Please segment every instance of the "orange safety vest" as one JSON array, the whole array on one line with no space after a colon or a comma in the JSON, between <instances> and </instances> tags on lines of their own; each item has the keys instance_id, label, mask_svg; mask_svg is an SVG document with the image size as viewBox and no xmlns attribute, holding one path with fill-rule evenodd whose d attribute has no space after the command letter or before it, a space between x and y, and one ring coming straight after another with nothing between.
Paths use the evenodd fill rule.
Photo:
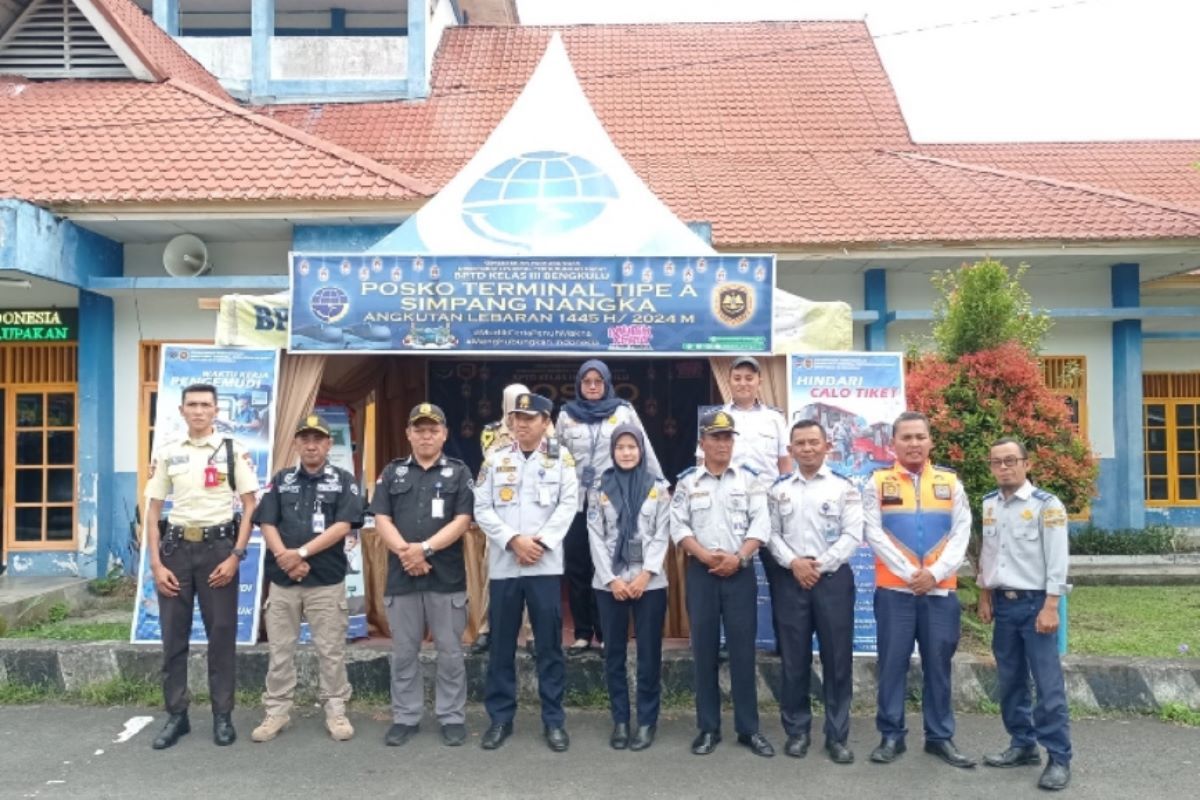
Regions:
<instances>
[{"instance_id":1,"label":"orange safety vest","mask_svg":"<svg viewBox=\"0 0 1200 800\"><path fill-rule=\"evenodd\" d=\"M929 567L938 560L948 541L952 529L953 493L957 478L952 470L927 463L921 472L918 492L909 472L897 463L891 467L877 471L872 475L880 508L883 531L904 556L917 568ZM890 571L881 559L876 558L876 586L890 588L906 588L907 582ZM938 588L955 590L957 579L956 571L937 584Z\"/></svg>"}]
</instances>

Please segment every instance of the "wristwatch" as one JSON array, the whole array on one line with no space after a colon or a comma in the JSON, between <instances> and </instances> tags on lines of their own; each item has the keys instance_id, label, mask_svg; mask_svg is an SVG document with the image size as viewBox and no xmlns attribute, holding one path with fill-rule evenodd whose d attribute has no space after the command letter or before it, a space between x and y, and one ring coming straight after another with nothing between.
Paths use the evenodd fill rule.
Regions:
<instances>
[{"instance_id":1,"label":"wristwatch","mask_svg":"<svg viewBox=\"0 0 1200 800\"><path fill-rule=\"evenodd\" d=\"M298 555L303 559L307 559L309 555L308 547L305 545L298 548L297 551Z\"/></svg>"},{"instance_id":2,"label":"wristwatch","mask_svg":"<svg viewBox=\"0 0 1200 800\"><path fill-rule=\"evenodd\" d=\"M247 550L244 548L236 548L236 547L232 550L232 554L240 560L238 561L244 561L247 556Z\"/></svg>"},{"instance_id":3,"label":"wristwatch","mask_svg":"<svg viewBox=\"0 0 1200 800\"><path fill-rule=\"evenodd\" d=\"M739 558L739 565L741 569L745 569L751 564L752 560L752 556L740 555Z\"/></svg>"},{"instance_id":4,"label":"wristwatch","mask_svg":"<svg viewBox=\"0 0 1200 800\"><path fill-rule=\"evenodd\" d=\"M433 547L427 542L422 544L422 550L423 554L426 559L430 559L434 555L435 551Z\"/></svg>"}]
</instances>

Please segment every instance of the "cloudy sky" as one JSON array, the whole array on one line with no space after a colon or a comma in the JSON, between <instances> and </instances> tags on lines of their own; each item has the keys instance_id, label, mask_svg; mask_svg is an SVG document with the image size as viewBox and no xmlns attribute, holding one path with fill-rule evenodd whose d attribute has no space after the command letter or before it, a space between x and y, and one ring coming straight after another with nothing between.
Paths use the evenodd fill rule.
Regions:
<instances>
[{"instance_id":1,"label":"cloudy sky","mask_svg":"<svg viewBox=\"0 0 1200 800\"><path fill-rule=\"evenodd\" d=\"M1040 141L1148 138L1200 140L1200 2L1193 0L817 0L517 0L523 24L800 19L866 19L916 141Z\"/></svg>"}]
</instances>

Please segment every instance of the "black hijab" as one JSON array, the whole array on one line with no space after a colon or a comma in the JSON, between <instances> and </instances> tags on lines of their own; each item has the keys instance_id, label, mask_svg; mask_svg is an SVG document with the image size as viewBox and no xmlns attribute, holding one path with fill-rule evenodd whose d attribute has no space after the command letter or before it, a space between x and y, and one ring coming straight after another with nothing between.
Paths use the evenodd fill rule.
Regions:
<instances>
[{"instance_id":1,"label":"black hijab","mask_svg":"<svg viewBox=\"0 0 1200 800\"><path fill-rule=\"evenodd\" d=\"M601 476L601 489L617 510L618 538L613 554L612 567L614 574L618 574L630 563L629 546L636 538L640 510L655 482L655 477L647 467L645 459L646 447L643 433L636 425L625 423L615 427L610 443L610 453L614 466L607 469ZM632 435L639 449L639 461L632 469L622 469L616 465L615 449L618 442L623 435Z\"/></svg>"}]
</instances>

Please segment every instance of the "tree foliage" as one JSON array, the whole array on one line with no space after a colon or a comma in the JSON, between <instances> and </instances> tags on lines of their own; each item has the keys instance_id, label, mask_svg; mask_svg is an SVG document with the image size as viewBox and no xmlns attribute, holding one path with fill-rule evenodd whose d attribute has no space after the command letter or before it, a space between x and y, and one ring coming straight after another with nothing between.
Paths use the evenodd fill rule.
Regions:
<instances>
[{"instance_id":1,"label":"tree foliage","mask_svg":"<svg viewBox=\"0 0 1200 800\"><path fill-rule=\"evenodd\" d=\"M1013 277L1001 262L985 260L933 278L940 295L936 305L933 331L934 351L918 356L905 381L908 406L929 416L934 442L933 460L956 469L971 500L977 532L981 497L996 487L986 462L991 443L1002 436L1013 436L1026 443L1031 459L1030 480L1057 495L1072 512L1085 508L1094 492L1097 468L1088 444L1074 431L1066 401L1046 386L1036 352L1050 324L1048 316L1031 311L1029 294L1018 284L1024 267Z\"/></svg>"},{"instance_id":2,"label":"tree foliage","mask_svg":"<svg viewBox=\"0 0 1200 800\"><path fill-rule=\"evenodd\" d=\"M964 355L990 349L1011 341L1019 342L1029 353L1036 354L1051 323L1047 313L1033 310L1030 296L1019 283L1029 267L1023 264L1018 267L1014 276L1002 262L986 259L971 265L965 265L959 269L935 273L932 280L939 297L933 305L934 318L932 335L938 354L948 361L953 361Z\"/></svg>"}]
</instances>

